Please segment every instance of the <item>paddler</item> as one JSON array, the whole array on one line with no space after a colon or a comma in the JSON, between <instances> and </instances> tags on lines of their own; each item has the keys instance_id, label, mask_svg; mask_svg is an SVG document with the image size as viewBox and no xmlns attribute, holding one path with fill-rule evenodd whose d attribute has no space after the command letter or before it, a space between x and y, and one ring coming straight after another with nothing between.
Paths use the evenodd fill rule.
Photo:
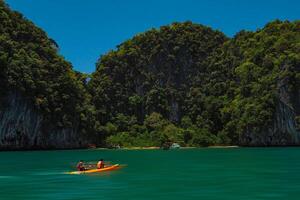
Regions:
<instances>
[{"instance_id":1,"label":"paddler","mask_svg":"<svg viewBox=\"0 0 300 200\"><path fill-rule=\"evenodd\" d=\"M104 163L103 159L100 159L97 164L97 168L99 169L104 168Z\"/></svg>"},{"instance_id":2,"label":"paddler","mask_svg":"<svg viewBox=\"0 0 300 200\"><path fill-rule=\"evenodd\" d=\"M78 171L84 171L85 169L84 164L82 160L80 160L80 161L77 165L77 167Z\"/></svg>"}]
</instances>

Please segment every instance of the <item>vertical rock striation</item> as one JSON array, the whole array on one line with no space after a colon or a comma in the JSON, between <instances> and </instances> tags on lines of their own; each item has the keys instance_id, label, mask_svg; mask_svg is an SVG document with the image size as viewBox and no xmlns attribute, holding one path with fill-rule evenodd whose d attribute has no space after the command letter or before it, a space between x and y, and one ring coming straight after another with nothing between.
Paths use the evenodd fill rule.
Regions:
<instances>
[{"instance_id":1,"label":"vertical rock striation","mask_svg":"<svg viewBox=\"0 0 300 200\"><path fill-rule=\"evenodd\" d=\"M19 93L17 92L9 92L4 101L4 108L0 112L0 149L40 149L63 148L76 148L83 147L86 142L83 142L78 133L78 127L68 128L55 128L49 123L45 122L43 115L36 110L30 103L30 102Z\"/></svg>"}]
</instances>

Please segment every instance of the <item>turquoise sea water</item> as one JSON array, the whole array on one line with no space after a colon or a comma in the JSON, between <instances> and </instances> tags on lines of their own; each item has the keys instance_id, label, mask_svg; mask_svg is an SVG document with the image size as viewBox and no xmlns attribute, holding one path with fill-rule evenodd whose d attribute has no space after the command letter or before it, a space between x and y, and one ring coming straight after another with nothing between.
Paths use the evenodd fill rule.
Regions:
<instances>
[{"instance_id":1,"label":"turquoise sea water","mask_svg":"<svg viewBox=\"0 0 300 200\"><path fill-rule=\"evenodd\" d=\"M96 199L106 200L117 199L187 199L222 200L227 199L234 200L277 199L283 200L300 198L300 148L249 148L211 149L194 149L167 151L159 150L79 150L55 151L0 152L0 199L24 200L45 199L87 199L91 200ZM99 159L100 157L113 162L128 165L122 169L105 173L85 175L69 175L64 172L73 170L72 166L80 159L91 161Z\"/></svg>"}]
</instances>

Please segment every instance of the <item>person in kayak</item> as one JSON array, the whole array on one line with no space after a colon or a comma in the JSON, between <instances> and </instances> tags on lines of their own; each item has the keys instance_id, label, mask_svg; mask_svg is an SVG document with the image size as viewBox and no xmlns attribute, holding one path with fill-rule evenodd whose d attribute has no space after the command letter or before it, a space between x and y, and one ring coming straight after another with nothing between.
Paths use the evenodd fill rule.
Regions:
<instances>
[{"instance_id":1,"label":"person in kayak","mask_svg":"<svg viewBox=\"0 0 300 200\"><path fill-rule=\"evenodd\" d=\"M99 169L104 168L104 163L103 159L100 159L97 164L97 168Z\"/></svg>"},{"instance_id":2,"label":"person in kayak","mask_svg":"<svg viewBox=\"0 0 300 200\"><path fill-rule=\"evenodd\" d=\"M80 160L80 161L77 165L77 167L78 171L84 171L85 169L84 164L82 160Z\"/></svg>"}]
</instances>

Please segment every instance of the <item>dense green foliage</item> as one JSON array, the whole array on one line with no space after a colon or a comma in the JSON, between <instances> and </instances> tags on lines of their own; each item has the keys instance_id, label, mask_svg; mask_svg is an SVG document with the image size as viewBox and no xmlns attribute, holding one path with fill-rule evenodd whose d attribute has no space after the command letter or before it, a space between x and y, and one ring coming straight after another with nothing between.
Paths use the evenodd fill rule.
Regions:
<instances>
[{"instance_id":1,"label":"dense green foliage","mask_svg":"<svg viewBox=\"0 0 300 200\"><path fill-rule=\"evenodd\" d=\"M20 93L34 105L36 109L42 112L45 116L45 120L52 123L53 127L64 128L78 127L81 121L80 117L85 113L85 106L83 105L86 101L87 97L84 86L72 69L71 64L65 61L62 57L57 54L58 46L53 40L48 38L45 32L38 28L31 22L25 19L20 13L10 11L3 1L0 1L0 94L2 102L4 97L9 93L16 91Z\"/></svg>"},{"instance_id":2,"label":"dense green foliage","mask_svg":"<svg viewBox=\"0 0 300 200\"><path fill-rule=\"evenodd\" d=\"M204 26L187 22L185 23L175 23L169 26L164 26L159 29L153 29L142 34L140 34L118 46L117 51L112 51L100 58L97 66L97 70L93 75L90 85L90 90L93 97L93 102L96 108L97 117L102 125L107 123L118 124L120 115L128 126L117 126L116 132L121 133L120 137L125 138L136 137L134 133L130 134L132 128L136 126L142 126L141 130L145 130L142 135L143 138L147 137L146 141L152 141L152 145L158 145L166 135L170 135L173 129L175 135L181 135L179 138L183 138L184 132L192 133L197 132L210 137L208 133L215 132L219 127L214 125L213 117L215 117L213 111L217 109L218 100L214 99L213 105L210 96L216 94L207 85L213 84L221 90L222 84L215 85L210 79L209 61L208 57L212 56L217 49L228 39L223 34ZM154 113L159 113L164 126L155 128L151 128L145 124L149 118ZM198 125L187 130L176 127L184 116ZM183 139L178 139L178 142L182 143ZM209 110L203 108L209 105ZM157 136L158 132L163 135ZM105 133L109 135L112 133Z\"/></svg>"},{"instance_id":3,"label":"dense green foliage","mask_svg":"<svg viewBox=\"0 0 300 200\"><path fill-rule=\"evenodd\" d=\"M275 21L266 25L264 28L253 33L243 31L237 34L229 43L225 44L223 50L226 55L221 58L222 61L230 59L236 63L233 66L234 82L230 88L231 96L229 101L224 107L221 112L224 117L224 130L232 135L238 136L249 131L253 131L259 134L272 125L275 112L279 101L286 104L290 107L299 115L299 99L300 79L300 22L287 22Z\"/></svg>"},{"instance_id":4,"label":"dense green foliage","mask_svg":"<svg viewBox=\"0 0 300 200\"><path fill-rule=\"evenodd\" d=\"M58 53L58 45L40 29L17 12L13 12L0 0L0 96L2 101L9 93L16 91L28 99L39 112L43 113L47 122L58 128L74 128L93 136L93 143L110 146L159 146L176 142L184 146L205 146L219 144L238 144L244 133L253 132L258 134L272 125L279 101L295 111L295 121L300 128L300 103L299 99L300 71L300 22L276 21L269 23L262 29L255 32L240 31L233 39L227 38L224 34L207 27L189 22L168 25L139 34L119 45L117 49L104 55L98 60L96 73L88 75L73 71L71 64L65 61Z\"/></svg>"},{"instance_id":5,"label":"dense green foliage","mask_svg":"<svg viewBox=\"0 0 300 200\"><path fill-rule=\"evenodd\" d=\"M299 22L287 22L275 21L266 25L264 29L253 32L240 31L234 38L229 40L221 33L206 27L190 23L175 23L169 26L162 27L158 30L154 29L139 35L118 46L117 50L101 57L97 65L97 69L90 84L93 101L97 111L97 117L105 127L114 127L112 132L107 131L104 135L111 135L108 139L109 144L118 144L126 146L153 145L161 145L166 142L177 142L182 145L203 146L217 144L239 144L239 139L247 132L252 131L258 134L272 125L278 101L297 103L296 99L299 89L299 50L300 35ZM296 97L284 97L282 86L287 87L286 93ZM299 105L287 105L294 108L299 109ZM289 101L283 101L282 98L289 98ZM123 125L119 125L121 120Z\"/></svg>"}]
</instances>

